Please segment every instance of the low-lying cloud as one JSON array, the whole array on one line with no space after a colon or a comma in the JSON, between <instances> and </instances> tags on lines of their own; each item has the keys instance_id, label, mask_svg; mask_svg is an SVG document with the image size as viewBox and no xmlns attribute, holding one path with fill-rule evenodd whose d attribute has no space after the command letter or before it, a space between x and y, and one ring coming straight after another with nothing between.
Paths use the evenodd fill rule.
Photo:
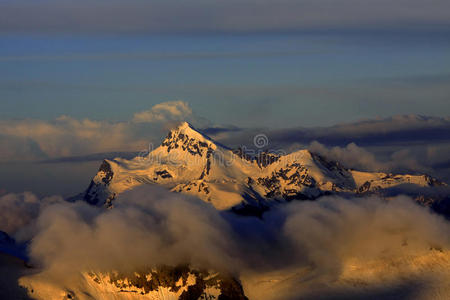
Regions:
<instances>
[{"instance_id":1,"label":"low-lying cloud","mask_svg":"<svg viewBox=\"0 0 450 300\"><path fill-rule=\"evenodd\" d=\"M88 154L98 152L105 152L114 151L118 149L133 150L141 148L145 145L146 140L137 137L132 124L125 122L114 123L105 121L78 120L68 116L62 116L57 119L52 121L34 120L9 120L0 122L0 139L5 150L0 152L0 159L4 161L11 160L32 160L80 154ZM13 139L14 143L7 143Z\"/></svg>"},{"instance_id":2,"label":"low-lying cloud","mask_svg":"<svg viewBox=\"0 0 450 300\"><path fill-rule=\"evenodd\" d=\"M86 270L107 271L116 270L125 271L163 264L189 263L194 266L231 272L236 275L292 272L295 268L312 271L299 284L289 287L288 293L301 293L312 282L332 282L338 279L346 262L352 259L368 260L393 258L426 253L433 249L450 249L450 223L443 218L416 204L409 197L400 196L387 201L376 197L347 199L339 197L324 197L316 201L292 202L275 208L264 215L263 220L251 217L239 217L229 213L219 212L210 205L198 199L172 193L158 187L146 186L120 195L116 206L109 210L89 206L84 203L60 203L48 206L43 210L35 221L37 232L32 241L30 251L32 262L42 270L42 275L55 285L64 286L71 278ZM281 297L275 294L267 294L267 299Z\"/></svg>"},{"instance_id":3,"label":"low-lying cloud","mask_svg":"<svg viewBox=\"0 0 450 300\"><path fill-rule=\"evenodd\" d=\"M344 147L335 146L333 147L328 147L315 141L309 145L308 149L313 152L323 156L329 159L340 163L347 168L370 171L391 172L432 172L432 169L428 163L428 167L420 163L417 157L407 149L393 152L387 159L383 160L378 159L374 154L361 147L357 146L355 143L351 143Z\"/></svg>"},{"instance_id":4,"label":"low-lying cloud","mask_svg":"<svg viewBox=\"0 0 450 300\"><path fill-rule=\"evenodd\" d=\"M0 231L3 231L19 240L26 240L31 238L33 226L32 226L42 210L46 207L56 203L62 203L63 201L62 197L57 196L47 197L40 199L30 192L25 192L17 194L12 193L4 195L0 197Z\"/></svg>"},{"instance_id":5,"label":"low-lying cloud","mask_svg":"<svg viewBox=\"0 0 450 300\"><path fill-rule=\"evenodd\" d=\"M39 217L37 221L38 234L34 237L30 253L33 261L56 278L61 275L69 278L68 274L77 275L74 271L91 270L108 271L112 270L131 271L149 266L168 265L176 265L186 263L207 268L224 269L237 264L235 251L229 226L212 206L197 199L171 193L159 187L138 188L137 190L119 195L114 209L108 210L89 206L85 203L61 204L48 207ZM77 232L70 236L69 232Z\"/></svg>"}]
</instances>

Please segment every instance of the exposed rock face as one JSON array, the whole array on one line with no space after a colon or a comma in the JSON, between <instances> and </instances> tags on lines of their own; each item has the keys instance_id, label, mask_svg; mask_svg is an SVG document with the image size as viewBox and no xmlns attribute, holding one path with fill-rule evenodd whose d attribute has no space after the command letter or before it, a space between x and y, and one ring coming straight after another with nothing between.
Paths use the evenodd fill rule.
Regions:
<instances>
[{"instance_id":1,"label":"exposed rock face","mask_svg":"<svg viewBox=\"0 0 450 300\"><path fill-rule=\"evenodd\" d=\"M197 299L228 299L245 300L246 298L240 282L230 275L224 275L217 273L211 273L205 270L198 271L192 269L186 265L173 267L163 266L154 269L142 270L127 274L115 272L106 274L89 272L86 278L98 285L100 290L105 288L109 290L116 290L118 294L123 293L134 293L151 297L152 295L164 293L172 296L176 299L184 300Z\"/></svg>"},{"instance_id":2,"label":"exposed rock face","mask_svg":"<svg viewBox=\"0 0 450 300\"><path fill-rule=\"evenodd\" d=\"M63 284L41 277L37 274L21 278L20 283L28 290L28 294L34 299L43 300L81 299L116 300L141 300L145 299L160 300L213 300L247 300L241 282L231 275L204 270L196 270L187 265L180 265L175 267L165 266L137 270L130 272L119 272L115 271L103 272L90 271L82 273L72 284Z\"/></svg>"},{"instance_id":3,"label":"exposed rock face","mask_svg":"<svg viewBox=\"0 0 450 300\"><path fill-rule=\"evenodd\" d=\"M186 122L176 129L169 132L168 135L161 145L162 147L166 147L167 152L170 153L170 151L176 149L180 149L186 151L192 155L202 156L213 151L212 143L207 141L203 137L199 139L198 136L202 134L197 132L193 133L194 132Z\"/></svg>"},{"instance_id":4,"label":"exposed rock face","mask_svg":"<svg viewBox=\"0 0 450 300\"><path fill-rule=\"evenodd\" d=\"M367 181L359 187L357 192L361 194L365 193L370 191L371 186L371 182Z\"/></svg>"},{"instance_id":5,"label":"exposed rock face","mask_svg":"<svg viewBox=\"0 0 450 300\"><path fill-rule=\"evenodd\" d=\"M113 179L114 174L108 161L104 160L100 167L98 172L91 182L84 196L85 201L86 201L90 204L95 205L102 204L106 206L110 206L116 194L110 191L108 188L112 179Z\"/></svg>"},{"instance_id":6,"label":"exposed rock face","mask_svg":"<svg viewBox=\"0 0 450 300\"><path fill-rule=\"evenodd\" d=\"M254 159L261 168L264 168L274 163L279 160L280 156L280 155L266 151L265 151L258 153L258 155Z\"/></svg>"},{"instance_id":7,"label":"exposed rock face","mask_svg":"<svg viewBox=\"0 0 450 300\"><path fill-rule=\"evenodd\" d=\"M264 196L268 198L282 198L287 200L296 199L310 199L308 195L315 190L316 196L321 193L319 189L316 189L316 180L308 174L308 169L300 164L294 163L284 168L282 168L273 172L269 177L257 178L257 182L268 191ZM306 187L311 192L307 194L302 193L298 187Z\"/></svg>"}]
</instances>

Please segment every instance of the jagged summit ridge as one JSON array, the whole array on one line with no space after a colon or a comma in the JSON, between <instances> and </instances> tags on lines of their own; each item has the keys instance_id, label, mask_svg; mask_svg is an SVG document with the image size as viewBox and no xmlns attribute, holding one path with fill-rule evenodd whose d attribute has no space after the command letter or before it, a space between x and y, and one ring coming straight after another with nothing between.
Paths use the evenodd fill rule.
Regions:
<instances>
[{"instance_id":1,"label":"jagged summit ridge","mask_svg":"<svg viewBox=\"0 0 450 300\"><path fill-rule=\"evenodd\" d=\"M162 143L160 147L164 147L169 152L175 149L180 149L189 153L193 155L199 155L201 156L208 152L215 150L217 146L210 138L196 130L195 130L193 126L186 122L182 122L177 128L170 131L167 136Z\"/></svg>"},{"instance_id":2,"label":"jagged summit ridge","mask_svg":"<svg viewBox=\"0 0 450 300\"><path fill-rule=\"evenodd\" d=\"M95 205L112 206L116 196L122 192L143 184L158 184L172 191L193 195L211 204L219 210L252 211L263 211L279 202L295 200L312 200L327 194L354 194L381 193L402 185L413 185L419 187L428 187L443 184L437 180L426 175L404 175L357 171L348 169L336 162L330 161L323 157L307 150L301 150L285 155L261 151L252 157L241 151L233 151L215 142L185 121L169 133L160 146L144 157L137 157L131 160L117 158L113 160L105 160L83 196L86 201Z\"/></svg>"},{"instance_id":3,"label":"jagged summit ridge","mask_svg":"<svg viewBox=\"0 0 450 300\"><path fill-rule=\"evenodd\" d=\"M206 135L202 133L194 127L194 126L187 122L183 122L173 129L169 131L168 135L168 139L170 137L175 137L180 135L189 136L189 138L199 141L213 143L213 141Z\"/></svg>"}]
</instances>

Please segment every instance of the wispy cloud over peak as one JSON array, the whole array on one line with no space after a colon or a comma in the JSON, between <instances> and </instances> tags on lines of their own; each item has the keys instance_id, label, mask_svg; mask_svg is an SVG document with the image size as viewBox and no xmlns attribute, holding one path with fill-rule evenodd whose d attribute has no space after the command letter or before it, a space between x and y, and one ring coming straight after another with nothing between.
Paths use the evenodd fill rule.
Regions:
<instances>
[{"instance_id":1,"label":"wispy cloud over peak","mask_svg":"<svg viewBox=\"0 0 450 300\"><path fill-rule=\"evenodd\" d=\"M182 121L187 118L192 116L192 110L187 102L181 101L168 101L170 102L165 102L154 105L151 109L134 114L133 121L139 123L146 123L176 121Z\"/></svg>"}]
</instances>

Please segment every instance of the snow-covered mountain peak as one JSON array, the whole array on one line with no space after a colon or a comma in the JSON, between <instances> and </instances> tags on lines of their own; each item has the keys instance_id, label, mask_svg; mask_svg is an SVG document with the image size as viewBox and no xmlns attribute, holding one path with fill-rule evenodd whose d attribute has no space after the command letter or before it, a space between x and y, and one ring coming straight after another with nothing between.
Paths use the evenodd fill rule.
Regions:
<instances>
[{"instance_id":1,"label":"snow-covered mountain peak","mask_svg":"<svg viewBox=\"0 0 450 300\"><path fill-rule=\"evenodd\" d=\"M252 214L258 213L280 202L294 200L312 200L329 193L351 194L355 195L371 193L389 193L397 187L412 185L417 188L441 185L440 181L421 175L406 175L356 171L346 168L340 164L305 149L288 154L266 151L251 152L247 153L244 148L233 151L215 142L185 121L169 133L160 146L144 157L139 156L131 160L118 158L104 161L83 197L87 202L97 205L111 206L117 195L143 184L156 184L161 185L172 191L196 196L220 210L230 209L248 212L249 206Z\"/></svg>"},{"instance_id":2,"label":"snow-covered mountain peak","mask_svg":"<svg viewBox=\"0 0 450 300\"><path fill-rule=\"evenodd\" d=\"M213 143L212 141L209 137L202 133L189 123L187 122L182 122L181 124L176 127L176 128L171 130L168 135L169 136L176 137L182 135L187 136L192 139L199 141Z\"/></svg>"},{"instance_id":3,"label":"snow-covered mountain peak","mask_svg":"<svg viewBox=\"0 0 450 300\"><path fill-rule=\"evenodd\" d=\"M179 133L194 135L198 138L202 138L202 134L197 131L190 123L186 122L183 122L170 131L172 133Z\"/></svg>"},{"instance_id":4,"label":"snow-covered mountain peak","mask_svg":"<svg viewBox=\"0 0 450 300\"><path fill-rule=\"evenodd\" d=\"M209 152L214 150L218 147L211 139L202 133L197 130L190 124L185 121L178 126L174 129L169 132L167 136L164 140L161 145L168 153L175 149L186 151L193 155L198 155L202 156L209 151Z\"/></svg>"},{"instance_id":5,"label":"snow-covered mountain peak","mask_svg":"<svg viewBox=\"0 0 450 300\"><path fill-rule=\"evenodd\" d=\"M184 121L185 122L182 122L177 126L175 130L192 131L193 131L197 132L195 128L188 122Z\"/></svg>"}]
</instances>

